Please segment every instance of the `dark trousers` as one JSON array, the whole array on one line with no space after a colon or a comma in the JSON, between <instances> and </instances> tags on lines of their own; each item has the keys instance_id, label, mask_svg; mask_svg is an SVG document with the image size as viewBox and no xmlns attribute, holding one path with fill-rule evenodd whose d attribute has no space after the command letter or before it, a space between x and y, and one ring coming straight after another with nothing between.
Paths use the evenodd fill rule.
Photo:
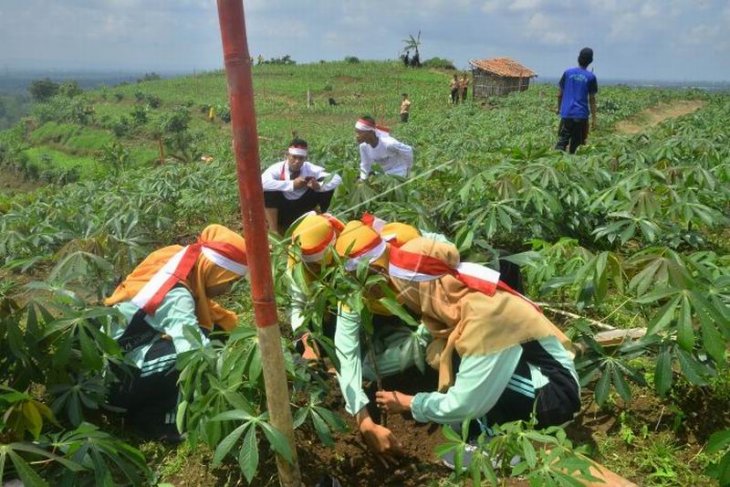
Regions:
<instances>
[{"instance_id":1,"label":"dark trousers","mask_svg":"<svg viewBox=\"0 0 730 487\"><path fill-rule=\"evenodd\" d=\"M264 200L266 208L274 208L278 209L278 213L277 224L282 231L286 229L299 217L308 212L319 208L319 211L326 212L330 205L334 190L323 192L318 192L308 188L304 195L298 199L292 200L287 199L281 191L264 191Z\"/></svg>"},{"instance_id":2,"label":"dark trousers","mask_svg":"<svg viewBox=\"0 0 730 487\"><path fill-rule=\"evenodd\" d=\"M169 438L177 434L174 420L178 401L178 391L177 382L179 374L173 361L171 366L165 370L142 377L139 369L133 369L131 373L116 372L121 381L113 386L110 392L109 404L126 410L125 417L133 428L146 437L157 439ZM170 340L157 340L145 357L145 361L175 354L175 348Z\"/></svg>"},{"instance_id":3,"label":"dark trousers","mask_svg":"<svg viewBox=\"0 0 730 487\"><path fill-rule=\"evenodd\" d=\"M529 363L540 367L541 371L549 380L548 384L534 391L535 395L534 399L509 388L505 389L494 407L488 411L483 420L488 426L519 420L528 420L534 409L537 419L537 428L559 425L571 420L580 408L579 388L570 372L548 354L537 341L531 341L522 345L523 353L513 375L529 381L531 376ZM482 432L478 421L471 421L469 437L474 439Z\"/></svg>"},{"instance_id":4,"label":"dark trousers","mask_svg":"<svg viewBox=\"0 0 730 487\"><path fill-rule=\"evenodd\" d=\"M400 113L400 119L402 123L404 123L408 122L409 118L409 113L407 112L403 112L405 113Z\"/></svg>"},{"instance_id":5,"label":"dark trousers","mask_svg":"<svg viewBox=\"0 0 730 487\"><path fill-rule=\"evenodd\" d=\"M558 134L558 141L555 148L564 152L569 145L569 152L574 155L579 145L585 144L588 134L588 119L561 118Z\"/></svg>"},{"instance_id":6,"label":"dark trousers","mask_svg":"<svg viewBox=\"0 0 730 487\"><path fill-rule=\"evenodd\" d=\"M459 92L458 88L455 88L451 89L451 100L452 104L457 104L459 101Z\"/></svg>"}]
</instances>

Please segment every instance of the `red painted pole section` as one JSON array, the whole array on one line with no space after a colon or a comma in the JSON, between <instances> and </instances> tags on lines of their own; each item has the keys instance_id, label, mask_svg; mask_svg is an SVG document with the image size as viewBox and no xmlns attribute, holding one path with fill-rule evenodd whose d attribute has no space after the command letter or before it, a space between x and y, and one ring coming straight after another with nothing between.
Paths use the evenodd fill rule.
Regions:
<instances>
[{"instance_id":1,"label":"red painted pole section","mask_svg":"<svg viewBox=\"0 0 730 487\"><path fill-rule=\"evenodd\" d=\"M230 101L234 149L236 160L242 219L247 249L247 256L259 346L261 354L268 410L271 424L286 437L292 454L291 463L278 454L276 458L280 484L286 487L301 487L301 478L298 463L289 398L289 393L275 303L264 208L260 166L250 58L248 50L242 0L217 0L218 9Z\"/></svg>"},{"instance_id":2,"label":"red painted pole section","mask_svg":"<svg viewBox=\"0 0 730 487\"><path fill-rule=\"evenodd\" d=\"M246 38L242 0L218 0L218 7L230 101L234 148L237 166L238 183L242 216L256 321L257 326L262 327L278 325L270 262L266 222L264 214L257 130L254 105L251 66Z\"/></svg>"}]
</instances>

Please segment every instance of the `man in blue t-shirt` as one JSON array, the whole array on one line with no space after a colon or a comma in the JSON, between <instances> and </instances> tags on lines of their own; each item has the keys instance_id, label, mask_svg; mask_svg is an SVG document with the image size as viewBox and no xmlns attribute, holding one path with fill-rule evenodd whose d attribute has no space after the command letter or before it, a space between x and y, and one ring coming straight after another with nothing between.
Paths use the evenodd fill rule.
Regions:
<instances>
[{"instance_id":1,"label":"man in blue t-shirt","mask_svg":"<svg viewBox=\"0 0 730 487\"><path fill-rule=\"evenodd\" d=\"M568 146L571 154L575 153L578 146L584 144L588 134L588 119L590 113L592 129L596 129L596 106L595 95L598 91L596 78L594 74L586 69L593 60L593 49L585 48L580 51L578 58L579 67L570 68L564 72L559 82L558 105L557 113L561 116L558 138L556 149L565 151Z\"/></svg>"}]
</instances>

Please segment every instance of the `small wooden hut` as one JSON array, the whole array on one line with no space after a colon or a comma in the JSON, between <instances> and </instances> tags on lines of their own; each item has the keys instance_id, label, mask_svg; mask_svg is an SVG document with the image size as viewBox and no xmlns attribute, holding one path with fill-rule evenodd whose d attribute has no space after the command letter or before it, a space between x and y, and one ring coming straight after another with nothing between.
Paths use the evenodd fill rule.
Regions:
<instances>
[{"instance_id":1,"label":"small wooden hut","mask_svg":"<svg viewBox=\"0 0 730 487\"><path fill-rule=\"evenodd\" d=\"M471 60L473 79L473 94L474 98L504 95L516 91L525 91L529 88L530 79L537 76L535 72L515 61L506 57L479 60Z\"/></svg>"}]
</instances>

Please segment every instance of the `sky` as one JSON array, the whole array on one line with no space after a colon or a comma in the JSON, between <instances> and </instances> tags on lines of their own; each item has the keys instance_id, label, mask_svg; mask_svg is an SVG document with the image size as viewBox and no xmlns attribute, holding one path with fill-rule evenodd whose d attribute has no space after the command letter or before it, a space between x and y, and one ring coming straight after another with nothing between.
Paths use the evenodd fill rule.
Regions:
<instances>
[{"instance_id":1,"label":"sky","mask_svg":"<svg viewBox=\"0 0 730 487\"><path fill-rule=\"evenodd\" d=\"M589 45L595 51L593 68L598 78L679 81L730 81L730 0L269 0L244 0L250 56L279 57L288 54L299 63L344 59L347 55L365 59L396 59L401 53L404 39L421 31L421 60L436 56L450 59L459 69L466 69L470 59L510 56L544 77L558 78L564 69L575 64L579 49ZM221 69L223 65L216 1L212 0L0 0L0 70L21 69L154 72L163 73Z\"/></svg>"}]
</instances>

